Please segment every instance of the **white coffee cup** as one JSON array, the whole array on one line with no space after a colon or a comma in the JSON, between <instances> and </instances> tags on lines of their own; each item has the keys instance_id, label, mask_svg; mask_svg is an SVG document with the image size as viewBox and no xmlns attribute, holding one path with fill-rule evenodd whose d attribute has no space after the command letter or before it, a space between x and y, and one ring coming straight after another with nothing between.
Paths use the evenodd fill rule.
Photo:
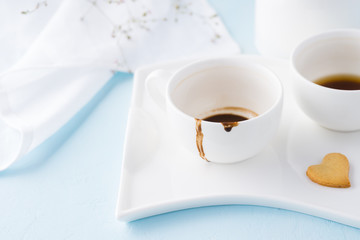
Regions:
<instances>
[{"instance_id":1,"label":"white coffee cup","mask_svg":"<svg viewBox=\"0 0 360 240\"><path fill-rule=\"evenodd\" d=\"M202 146L205 154L203 158L215 163L231 163L241 161L252 157L261 152L276 134L281 117L283 93L282 86L278 78L269 70L263 66L247 62L241 57L234 57L210 59L198 61L187 65L174 73L158 70L150 74L146 81L147 88L151 96L160 106L165 102L168 120L171 125L174 138L178 139L180 144L184 146L196 156L200 156L200 152L197 146L197 119L202 119L214 114L221 113L239 114L239 108L249 109L259 115L246 120L238 122L238 126L233 127L230 132L225 132L223 124L201 120L201 126L203 137ZM157 90L156 84L163 81L167 81L166 93L161 96L161 91Z\"/></svg>"},{"instance_id":2,"label":"white coffee cup","mask_svg":"<svg viewBox=\"0 0 360 240\"><path fill-rule=\"evenodd\" d=\"M322 33L311 37L301 43L294 51L291 58L293 75L294 91L298 104L307 115L322 126L333 130L344 131L360 130L360 90L342 90L325 87L312 82L322 77L337 74L347 74L360 75L360 30L352 29L344 29L342 30L334 30Z\"/></svg>"}]
</instances>

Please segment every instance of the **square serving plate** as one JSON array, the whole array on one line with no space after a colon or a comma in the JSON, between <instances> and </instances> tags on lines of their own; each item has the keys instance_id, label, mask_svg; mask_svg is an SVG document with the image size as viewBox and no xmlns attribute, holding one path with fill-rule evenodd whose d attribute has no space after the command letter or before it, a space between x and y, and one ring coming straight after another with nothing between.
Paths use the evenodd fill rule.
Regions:
<instances>
[{"instance_id":1,"label":"square serving plate","mask_svg":"<svg viewBox=\"0 0 360 240\"><path fill-rule=\"evenodd\" d=\"M235 164L219 164L209 163L189 153L178 144L176 137L169 128L165 112L151 99L145 88L145 80L148 74L157 69L175 71L191 61L180 61L146 67L135 72L132 103L130 108L126 135L118 201L116 213L119 220L130 221L171 211L203 206L234 204L259 205L287 209L325 218L360 228L360 172L360 136L360 132L343 133L328 130L317 125L301 112L292 96L290 66L288 61L250 55L239 55L238 57L269 67L281 80L284 87L284 105L282 119L278 133L268 147L255 157ZM306 175L308 166L320 163L323 157L330 152L341 152L349 158L351 187L344 189L324 187L310 181Z\"/></svg>"}]
</instances>

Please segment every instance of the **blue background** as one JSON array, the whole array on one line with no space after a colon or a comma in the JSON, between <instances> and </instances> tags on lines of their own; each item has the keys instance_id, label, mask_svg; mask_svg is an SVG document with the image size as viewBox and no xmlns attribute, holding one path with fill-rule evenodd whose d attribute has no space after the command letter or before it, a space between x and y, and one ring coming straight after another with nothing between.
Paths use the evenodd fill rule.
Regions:
<instances>
[{"instance_id":1,"label":"blue background","mask_svg":"<svg viewBox=\"0 0 360 240\"><path fill-rule=\"evenodd\" d=\"M33 240L64 239L69 240L78 239L245 239L360 239L360 229L354 228L308 215L280 209L252 206L227 206L207 207L180 211L147 218L130 223L120 223L115 218L115 212L120 174L124 139L132 87L132 74L117 73L86 107L79 112L70 122L44 143L11 168L0 174L0 239L22 239ZM254 0L210 0L232 35L246 53L257 53L254 44Z\"/></svg>"}]
</instances>

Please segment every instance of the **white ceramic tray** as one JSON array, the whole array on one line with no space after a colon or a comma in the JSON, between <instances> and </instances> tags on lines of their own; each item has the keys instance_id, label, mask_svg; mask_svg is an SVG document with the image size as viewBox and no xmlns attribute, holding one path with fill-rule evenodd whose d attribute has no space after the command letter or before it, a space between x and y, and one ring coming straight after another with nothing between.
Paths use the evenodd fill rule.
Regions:
<instances>
[{"instance_id":1,"label":"white ceramic tray","mask_svg":"<svg viewBox=\"0 0 360 240\"><path fill-rule=\"evenodd\" d=\"M256 56L249 56L243 55L248 61L262 64L273 70L283 82L285 94L283 117L278 135L266 149L256 157L236 164L222 165L206 162L197 156L193 156L176 143L176 137L168 129L165 113L152 101L145 89L144 82L147 75L156 68L175 70L189 62L175 62L143 68L135 73L134 80L133 98L129 114L124 153L117 210L117 219L124 221L130 221L170 211L203 206L233 204L259 205L287 209L325 218L360 228L360 132L346 133L335 132L323 128L314 123L301 112L292 96L289 62ZM352 186L346 189L339 189L320 186L310 181L306 175L307 166L320 163L323 157L329 152L339 152L345 154L350 162L350 179Z\"/></svg>"}]
</instances>

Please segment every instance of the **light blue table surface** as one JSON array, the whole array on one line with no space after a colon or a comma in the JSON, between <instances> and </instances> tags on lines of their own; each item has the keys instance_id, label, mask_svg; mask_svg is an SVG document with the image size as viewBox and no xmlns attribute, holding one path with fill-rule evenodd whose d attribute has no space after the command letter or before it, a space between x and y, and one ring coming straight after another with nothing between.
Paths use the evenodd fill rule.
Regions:
<instances>
[{"instance_id":1,"label":"light blue table surface","mask_svg":"<svg viewBox=\"0 0 360 240\"><path fill-rule=\"evenodd\" d=\"M286 239L360 239L360 229L354 228L312 216L286 210L255 206L226 206L206 207L175 212L147 218L126 224L115 220L115 214L122 158L124 138L133 82L131 74L117 73L86 107L82 110L65 126L53 136L10 169L0 173L0 240L22 239L26 240L83 239L205 239ZM210 3L214 6L232 35L246 53L257 53L253 43L254 23L254 0L211 0Z\"/></svg>"}]
</instances>

